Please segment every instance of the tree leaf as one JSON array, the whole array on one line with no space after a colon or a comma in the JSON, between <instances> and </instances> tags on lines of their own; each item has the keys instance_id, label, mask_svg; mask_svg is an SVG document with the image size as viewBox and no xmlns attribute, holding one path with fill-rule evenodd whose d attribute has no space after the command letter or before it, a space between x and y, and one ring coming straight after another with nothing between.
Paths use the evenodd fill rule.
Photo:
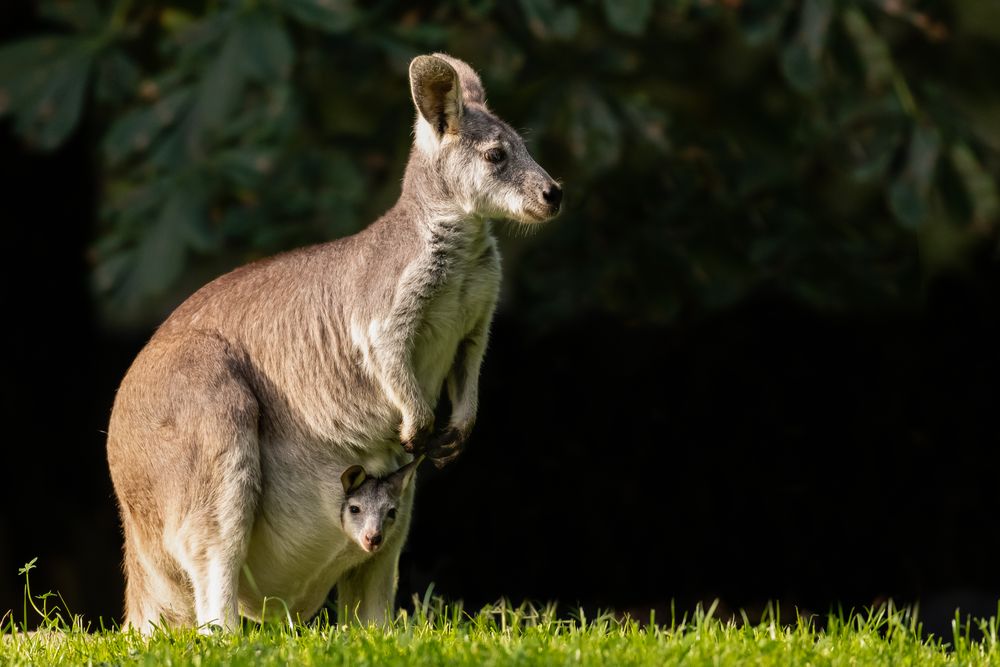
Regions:
<instances>
[{"instance_id":1,"label":"tree leaf","mask_svg":"<svg viewBox=\"0 0 1000 667\"><path fill-rule=\"evenodd\" d=\"M0 117L7 111L15 116L15 130L30 143L45 150L55 149L73 131L79 119L93 56L93 52L80 37L46 37L26 40L0 48Z\"/></svg>"},{"instance_id":2,"label":"tree leaf","mask_svg":"<svg viewBox=\"0 0 1000 667\"><path fill-rule=\"evenodd\" d=\"M195 25L196 21L195 17L189 12L177 7L165 7L159 14L160 24L166 31L173 32L186 30Z\"/></svg>"},{"instance_id":3,"label":"tree leaf","mask_svg":"<svg viewBox=\"0 0 1000 667\"><path fill-rule=\"evenodd\" d=\"M110 294L121 288L121 283L126 279L133 264L133 251L114 251L109 253L102 253L93 270L92 281L94 287L99 293Z\"/></svg>"},{"instance_id":4,"label":"tree leaf","mask_svg":"<svg viewBox=\"0 0 1000 667\"><path fill-rule=\"evenodd\" d=\"M576 9L572 6L561 6L554 0L520 0L520 4L526 16L529 29L539 39L548 39L552 38L567 40L575 35L579 26L579 16Z\"/></svg>"},{"instance_id":5,"label":"tree leaf","mask_svg":"<svg viewBox=\"0 0 1000 667\"><path fill-rule=\"evenodd\" d=\"M0 46L0 84L4 84L15 78L24 75L24 69L28 67L36 67L57 56L56 52L60 45L64 45L71 42L65 38L47 36L24 39Z\"/></svg>"},{"instance_id":6,"label":"tree leaf","mask_svg":"<svg viewBox=\"0 0 1000 667\"><path fill-rule=\"evenodd\" d=\"M93 32L99 30L103 22L101 14L92 0L43 0L38 6L39 17L71 27L81 32Z\"/></svg>"},{"instance_id":7,"label":"tree leaf","mask_svg":"<svg viewBox=\"0 0 1000 667\"><path fill-rule=\"evenodd\" d=\"M604 0L603 5L605 16L610 26L621 33L633 36L639 36L644 32L652 13L653 5L653 0Z\"/></svg>"},{"instance_id":8,"label":"tree leaf","mask_svg":"<svg viewBox=\"0 0 1000 667\"><path fill-rule=\"evenodd\" d=\"M844 12L843 19L845 30L849 34L863 64L866 74L867 88L875 90L885 88L891 84L895 71L888 48L883 38L877 34L861 11L855 7L851 7Z\"/></svg>"},{"instance_id":9,"label":"tree leaf","mask_svg":"<svg viewBox=\"0 0 1000 667\"><path fill-rule=\"evenodd\" d=\"M263 179L270 175L274 167L274 159L271 151L256 147L240 147L225 151L218 156L218 167L227 179L238 187L246 189L257 187Z\"/></svg>"},{"instance_id":10,"label":"tree leaf","mask_svg":"<svg viewBox=\"0 0 1000 667\"><path fill-rule=\"evenodd\" d=\"M111 49L100 56L96 64L95 87L95 93L97 98L101 103L115 105L126 103L135 97L138 92L141 75L139 68L131 58L121 49Z\"/></svg>"},{"instance_id":11,"label":"tree leaf","mask_svg":"<svg viewBox=\"0 0 1000 667\"><path fill-rule=\"evenodd\" d=\"M911 137L905 167L889 188L889 205L898 221L906 227L915 228L925 219L928 211L928 197L940 150L940 136L935 128L924 125L917 125Z\"/></svg>"},{"instance_id":12,"label":"tree leaf","mask_svg":"<svg viewBox=\"0 0 1000 667\"><path fill-rule=\"evenodd\" d=\"M743 36L750 45L757 46L770 42L778 38L791 8L791 0L745 0L740 7L739 16Z\"/></svg>"},{"instance_id":13,"label":"tree leaf","mask_svg":"<svg viewBox=\"0 0 1000 667\"><path fill-rule=\"evenodd\" d=\"M580 87L575 89L569 99L571 106L571 118L569 130L570 149L579 162L595 173L607 168L617 163L621 152L621 126L610 106L599 93L589 87Z\"/></svg>"},{"instance_id":14,"label":"tree leaf","mask_svg":"<svg viewBox=\"0 0 1000 667\"><path fill-rule=\"evenodd\" d=\"M995 179L985 169L968 146L960 143L952 146L949 152L950 161L961 179L965 192L971 204L973 226L983 231L987 231L993 228L1000 218L1000 197Z\"/></svg>"},{"instance_id":15,"label":"tree leaf","mask_svg":"<svg viewBox=\"0 0 1000 667\"><path fill-rule=\"evenodd\" d=\"M191 219L203 214L199 207L199 193L187 188L176 188L170 195L150 229L142 238L136 252L132 275L133 287L140 295L156 295L162 293L179 277L185 263L187 239L193 223Z\"/></svg>"},{"instance_id":16,"label":"tree leaf","mask_svg":"<svg viewBox=\"0 0 1000 667\"><path fill-rule=\"evenodd\" d=\"M188 148L198 152L205 150L205 144L211 134L229 122L235 110L247 79L243 58L245 54L241 32L242 23L238 22L228 32L221 47L198 84L191 122L189 127L191 140Z\"/></svg>"},{"instance_id":17,"label":"tree leaf","mask_svg":"<svg viewBox=\"0 0 1000 667\"><path fill-rule=\"evenodd\" d=\"M126 114L115 121L106 134L102 144L103 152L111 165L116 165L133 153L149 148L163 130L175 122L182 114L192 97L192 88L186 87L173 92L149 107L138 108Z\"/></svg>"},{"instance_id":18,"label":"tree leaf","mask_svg":"<svg viewBox=\"0 0 1000 667\"><path fill-rule=\"evenodd\" d=\"M248 77L259 82L268 82L287 79L291 72L294 56L292 43L278 17L257 13L243 18L238 27L237 38L243 50L244 66Z\"/></svg>"},{"instance_id":19,"label":"tree leaf","mask_svg":"<svg viewBox=\"0 0 1000 667\"><path fill-rule=\"evenodd\" d=\"M284 0L280 4L281 10L310 27L333 33L343 33L355 27L359 18L359 12L352 0Z\"/></svg>"},{"instance_id":20,"label":"tree leaf","mask_svg":"<svg viewBox=\"0 0 1000 667\"><path fill-rule=\"evenodd\" d=\"M821 78L821 61L833 10L833 0L805 0L802 7L798 31L792 41L782 52L782 68L786 77L793 86L801 92L807 92L815 89Z\"/></svg>"},{"instance_id":21,"label":"tree leaf","mask_svg":"<svg viewBox=\"0 0 1000 667\"><path fill-rule=\"evenodd\" d=\"M89 54L82 51L58 61L48 68L45 77L36 88L30 89L22 100L15 124L16 130L32 144L44 150L54 150L74 131L80 117L88 81L91 59Z\"/></svg>"},{"instance_id":22,"label":"tree leaf","mask_svg":"<svg viewBox=\"0 0 1000 667\"><path fill-rule=\"evenodd\" d=\"M181 234L188 247L198 252L207 253L215 251L219 249L221 238L220 230L214 226L208 215L207 204L207 198L202 188L197 185L192 184L185 186L181 194L175 194L167 203L167 207L174 207L169 213L174 224L180 227Z\"/></svg>"},{"instance_id":23,"label":"tree leaf","mask_svg":"<svg viewBox=\"0 0 1000 667\"><path fill-rule=\"evenodd\" d=\"M626 117L629 121L640 138L660 152L666 152L671 145L667 134L668 117L664 112L649 102L644 97L636 95L622 100L622 107Z\"/></svg>"}]
</instances>

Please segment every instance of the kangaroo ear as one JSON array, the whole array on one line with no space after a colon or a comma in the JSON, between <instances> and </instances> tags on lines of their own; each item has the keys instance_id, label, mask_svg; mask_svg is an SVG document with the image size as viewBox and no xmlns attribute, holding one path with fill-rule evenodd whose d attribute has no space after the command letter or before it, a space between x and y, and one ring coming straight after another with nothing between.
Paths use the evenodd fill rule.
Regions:
<instances>
[{"instance_id":1,"label":"kangaroo ear","mask_svg":"<svg viewBox=\"0 0 1000 667\"><path fill-rule=\"evenodd\" d=\"M417 127L418 140L422 139L422 132L426 132L438 142L445 134L458 134L462 112L462 96L459 77L455 69L441 58L425 55L414 58L410 63L409 72L412 97L418 112Z\"/></svg>"},{"instance_id":2,"label":"kangaroo ear","mask_svg":"<svg viewBox=\"0 0 1000 667\"><path fill-rule=\"evenodd\" d=\"M359 465L352 465L345 470L341 476L341 480L343 487L345 493L350 493L356 490L366 480L366 473L363 467Z\"/></svg>"}]
</instances>

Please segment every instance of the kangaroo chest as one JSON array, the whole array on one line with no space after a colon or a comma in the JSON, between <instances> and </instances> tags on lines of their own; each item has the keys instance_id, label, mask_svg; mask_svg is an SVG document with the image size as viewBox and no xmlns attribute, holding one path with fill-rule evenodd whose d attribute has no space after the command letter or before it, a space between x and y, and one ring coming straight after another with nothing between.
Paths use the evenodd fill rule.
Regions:
<instances>
[{"instance_id":1,"label":"kangaroo chest","mask_svg":"<svg viewBox=\"0 0 1000 667\"><path fill-rule=\"evenodd\" d=\"M481 235L454 252L443 264L441 279L434 284L426 299L422 315L417 321L413 349L414 370L428 401L435 405L448 372L455 362L463 341L478 327L487 326L501 281L499 254L492 236L486 228Z\"/></svg>"}]
</instances>

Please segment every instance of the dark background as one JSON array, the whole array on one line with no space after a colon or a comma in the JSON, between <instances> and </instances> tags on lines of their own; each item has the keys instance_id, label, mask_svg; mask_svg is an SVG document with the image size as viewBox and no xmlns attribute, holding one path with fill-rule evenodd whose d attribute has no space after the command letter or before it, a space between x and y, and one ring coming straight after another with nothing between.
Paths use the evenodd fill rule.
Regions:
<instances>
[{"instance_id":1,"label":"dark background","mask_svg":"<svg viewBox=\"0 0 1000 667\"><path fill-rule=\"evenodd\" d=\"M172 162L149 150L121 148L121 118L169 96L162 75L198 82L227 66L216 41L185 40L185 31L212 17L195 3L156 3L127 11L121 47L136 70L94 68L90 76L128 83L116 94L87 87L78 116L60 130L38 105L50 98L72 107L68 87L17 93L21 72L46 72L46 56L0 54L0 182L4 188L0 402L5 456L0 518L0 609L20 609L23 582L16 568L38 555L34 590L58 589L75 612L118 619L123 587L117 514L102 447L114 389L157 322L200 283L227 268L282 248L352 232L386 208L398 189L412 115L404 72L410 55L442 48L480 68L493 107L527 135L539 162L566 183L567 211L548 227L528 236L501 229L506 285L482 376L479 421L464 457L443 471L422 468L414 525L401 568L400 601L427 589L475 606L506 596L646 613L719 597L726 609L759 611L768 599L817 612L884 601L918 602L931 629L943 632L956 607L980 615L995 613L1000 595L997 382L1000 365L1000 263L997 258L998 95L991 63L1000 62L1000 31L970 3L631 3L622 15L598 3L456 3L330 15L267 10L266 23L284 30L293 53L274 56L273 85L253 79L223 104L227 120L255 111L275 89L292 91L299 106L274 129L230 134L205 121ZM0 27L6 42L38 34L87 35L88 23L64 20L69 2L0 7ZM279 169L246 175L262 155ZM201 228L174 233L185 214ZM157 193L138 205L127 194L147 190ZM115 8L95 6L103 21Z\"/></svg>"}]
</instances>

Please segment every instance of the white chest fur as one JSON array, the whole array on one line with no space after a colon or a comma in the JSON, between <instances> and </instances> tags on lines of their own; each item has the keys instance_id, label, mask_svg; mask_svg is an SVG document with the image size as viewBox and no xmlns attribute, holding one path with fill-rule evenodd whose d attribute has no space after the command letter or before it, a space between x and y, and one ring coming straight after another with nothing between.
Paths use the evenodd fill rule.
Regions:
<instances>
[{"instance_id":1,"label":"white chest fur","mask_svg":"<svg viewBox=\"0 0 1000 667\"><path fill-rule=\"evenodd\" d=\"M436 231L434 240L429 245L432 251L417 261L430 265L422 270L432 277L426 304L416 332L413 357L414 369L427 400L433 405L437 401L442 384L455 361L461 342L485 317L489 317L501 280L499 254L487 220L463 220L443 231Z\"/></svg>"}]
</instances>

